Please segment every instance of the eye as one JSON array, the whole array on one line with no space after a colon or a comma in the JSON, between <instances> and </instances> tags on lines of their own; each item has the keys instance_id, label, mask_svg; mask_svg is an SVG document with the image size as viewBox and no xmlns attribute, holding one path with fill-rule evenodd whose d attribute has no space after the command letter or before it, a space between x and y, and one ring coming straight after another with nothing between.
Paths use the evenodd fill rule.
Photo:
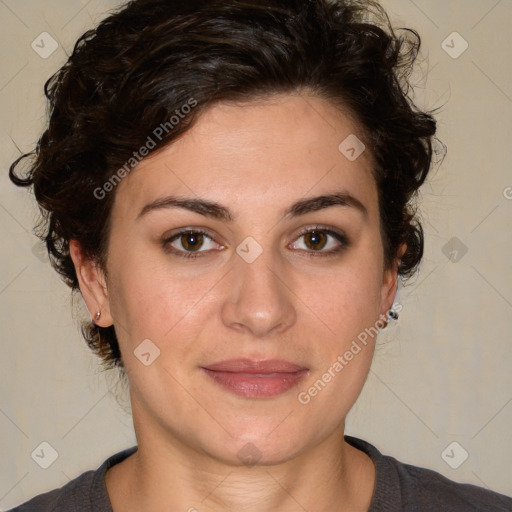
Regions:
<instances>
[{"instance_id":1,"label":"eye","mask_svg":"<svg viewBox=\"0 0 512 512\"><path fill-rule=\"evenodd\" d=\"M316 226L313 228L308 228L301 233L298 238L299 239L303 238L302 244L295 242L291 244L292 248L295 249L303 250L315 256L319 255L324 256L335 254L340 252L349 246L349 239L342 233L333 230L329 228L324 228L320 226Z\"/></svg>"},{"instance_id":2,"label":"eye","mask_svg":"<svg viewBox=\"0 0 512 512\"><path fill-rule=\"evenodd\" d=\"M334 229L318 226L306 229L299 235L298 239L305 239L302 243L293 242L290 247L307 253L313 256L327 256L337 254L349 246L349 240L343 233L332 230ZM206 253L212 250L219 250L225 248L221 245L216 243L213 239L207 232L196 229L185 229L167 238L162 242L165 250L181 257L188 258L195 258L203 256L199 253Z\"/></svg>"},{"instance_id":3,"label":"eye","mask_svg":"<svg viewBox=\"0 0 512 512\"><path fill-rule=\"evenodd\" d=\"M188 258L193 258L198 257L198 253L206 252L212 249L223 247L215 243L208 233L200 230L192 230L191 229L181 231L163 241L165 249L180 256Z\"/></svg>"}]
</instances>

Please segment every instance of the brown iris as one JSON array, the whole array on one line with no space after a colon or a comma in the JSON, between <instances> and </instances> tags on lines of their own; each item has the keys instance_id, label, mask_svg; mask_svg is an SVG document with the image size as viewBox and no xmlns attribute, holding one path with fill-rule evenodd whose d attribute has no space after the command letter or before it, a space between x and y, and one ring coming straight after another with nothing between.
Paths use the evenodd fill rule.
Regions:
<instances>
[{"instance_id":1,"label":"brown iris","mask_svg":"<svg viewBox=\"0 0 512 512\"><path fill-rule=\"evenodd\" d=\"M204 240L204 236L200 233L192 232L188 232L182 234L180 238L182 246L188 251L197 251L202 245Z\"/></svg>"},{"instance_id":2,"label":"brown iris","mask_svg":"<svg viewBox=\"0 0 512 512\"><path fill-rule=\"evenodd\" d=\"M326 244L327 238L326 234L320 231L310 231L304 235L304 239L307 246L311 249L317 250L323 248Z\"/></svg>"}]
</instances>

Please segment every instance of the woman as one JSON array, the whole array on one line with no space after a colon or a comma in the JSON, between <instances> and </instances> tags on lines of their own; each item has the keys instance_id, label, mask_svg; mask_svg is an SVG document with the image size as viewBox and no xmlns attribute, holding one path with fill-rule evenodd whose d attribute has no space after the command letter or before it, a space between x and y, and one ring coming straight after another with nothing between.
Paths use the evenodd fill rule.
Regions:
<instances>
[{"instance_id":1,"label":"woman","mask_svg":"<svg viewBox=\"0 0 512 512\"><path fill-rule=\"evenodd\" d=\"M406 95L407 79L420 44L414 31L397 36L387 23L384 12L373 2L286 0L247 1L231 0L134 0L81 38L68 62L46 85L52 115L24 177L19 168L25 157L14 163L9 174L16 185L31 186L47 220L41 227L53 265L72 290L80 290L92 318L84 330L85 339L107 367L117 367L128 381L137 446L110 457L97 471L85 473L62 488L37 497L13 510L168 511L253 511L512 510L512 499L476 486L455 483L430 470L404 464L383 455L369 443L344 434L345 419L368 375L378 331L397 315L394 303L398 280L412 276L423 255L423 233L410 202L430 170L434 149L435 121L431 115L417 110Z\"/></svg>"}]
</instances>

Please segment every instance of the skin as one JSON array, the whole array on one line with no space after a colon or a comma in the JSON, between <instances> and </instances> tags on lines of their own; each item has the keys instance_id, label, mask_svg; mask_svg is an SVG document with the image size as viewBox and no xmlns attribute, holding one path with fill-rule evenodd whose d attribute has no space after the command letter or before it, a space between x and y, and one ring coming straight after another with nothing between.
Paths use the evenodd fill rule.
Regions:
<instances>
[{"instance_id":1,"label":"skin","mask_svg":"<svg viewBox=\"0 0 512 512\"><path fill-rule=\"evenodd\" d=\"M117 187L105 275L93 262L84 258L76 241L70 246L82 293L92 316L101 311L98 326L115 325L130 385L130 398L139 451L106 473L106 486L115 511L222 511L365 511L370 506L376 471L369 457L343 440L345 418L363 388L374 352L374 338L307 404L300 403L296 395L312 386L350 346L363 330L375 325L392 305L397 283L397 267L384 269L377 189L370 172L371 156L368 150L351 162L337 148L348 135L361 133L355 121L328 102L304 93L279 95L245 104L219 104L207 110L182 138L142 161ZM300 385L278 396L266 398L239 397L217 384L199 368L209 363L243 357L257 360L282 359L310 368ZM206 199L227 206L235 219L231 222L210 218L183 208L160 208L137 218L144 206L167 195ZM297 200L341 191L348 192L366 206L367 216L354 207L337 205L285 219L282 212ZM205 238L198 259L187 259L164 249L163 241L183 228L207 229L212 239ZM300 235L302 228L313 229L318 223L347 234L348 247L329 235L325 246ZM264 250L254 262L248 263L235 252L238 245L250 235ZM160 349L160 356L146 367L133 353L144 339L149 339ZM250 442L257 450L260 458L255 465L246 466L237 453ZM169 243L177 251L187 252L179 238ZM327 256L320 253L342 246L343 251Z\"/></svg>"}]
</instances>

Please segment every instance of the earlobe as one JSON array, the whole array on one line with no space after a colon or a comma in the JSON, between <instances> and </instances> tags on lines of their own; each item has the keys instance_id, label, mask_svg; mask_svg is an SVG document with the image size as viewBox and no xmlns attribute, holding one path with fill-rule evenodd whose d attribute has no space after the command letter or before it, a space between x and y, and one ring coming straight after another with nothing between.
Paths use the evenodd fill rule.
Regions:
<instances>
[{"instance_id":1,"label":"earlobe","mask_svg":"<svg viewBox=\"0 0 512 512\"><path fill-rule=\"evenodd\" d=\"M395 319L395 315L390 313L393 307L394 299L396 295L398 287L398 276L397 272L393 269L389 269L385 274L385 276L382 287L380 318L385 322L385 326L387 326L387 321L391 318Z\"/></svg>"},{"instance_id":2,"label":"earlobe","mask_svg":"<svg viewBox=\"0 0 512 512\"><path fill-rule=\"evenodd\" d=\"M397 258L394 267L385 271L382 285L381 308L380 314L382 318L389 318L388 312L392 309L397 295L399 284L399 278L398 269L403 255L406 249L406 244L402 244L397 253ZM392 314L390 318L395 318Z\"/></svg>"},{"instance_id":3,"label":"earlobe","mask_svg":"<svg viewBox=\"0 0 512 512\"><path fill-rule=\"evenodd\" d=\"M78 241L72 239L69 244L70 256L72 259L79 284L80 290L91 316L91 320L97 325L103 327L111 326L113 322L110 312L108 293L104 272L100 269L97 263L85 257Z\"/></svg>"}]
</instances>

